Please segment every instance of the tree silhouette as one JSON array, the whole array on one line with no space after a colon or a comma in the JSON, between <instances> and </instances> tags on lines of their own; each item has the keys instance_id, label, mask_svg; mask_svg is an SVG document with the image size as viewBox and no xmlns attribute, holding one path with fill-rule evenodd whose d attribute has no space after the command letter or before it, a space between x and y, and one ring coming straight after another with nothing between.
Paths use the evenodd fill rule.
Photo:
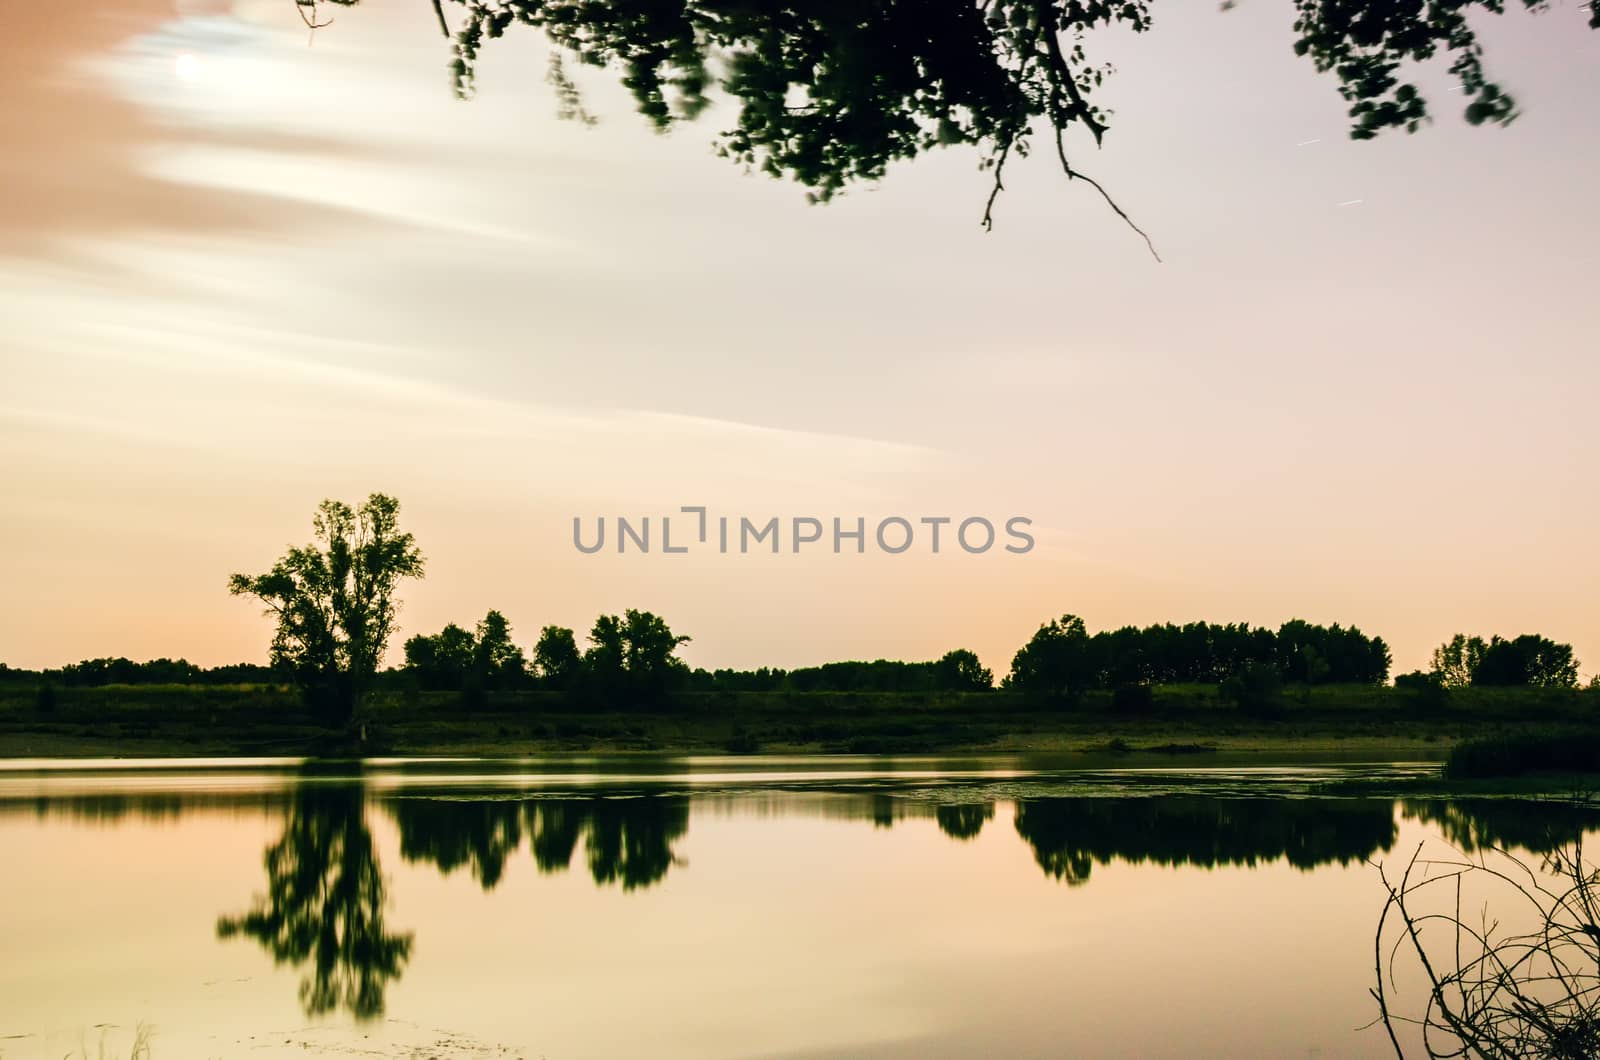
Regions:
<instances>
[{"instance_id":1,"label":"tree silhouette","mask_svg":"<svg viewBox=\"0 0 1600 1060\"><path fill-rule=\"evenodd\" d=\"M1097 684L1098 676L1091 643L1082 619L1075 615L1066 614L1041 626L1027 644L1015 654L1006 687L1033 696L1071 701Z\"/></svg>"},{"instance_id":2,"label":"tree silhouette","mask_svg":"<svg viewBox=\"0 0 1600 1060\"><path fill-rule=\"evenodd\" d=\"M633 703L648 704L659 702L669 689L687 679L689 670L675 655L678 647L690 641L690 637L673 633L662 618L647 611L628 609L623 616L600 615L588 635L592 646L582 657L582 677L588 693L593 698L607 700L625 699Z\"/></svg>"},{"instance_id":3,"label":"tree silhouette","mask_svg":"<svg viewBox=\"0 0 1600 1060\"><path fill-rule=\"evenodd\" d=\"M234 573L229 580L230 594L257 596L277 622L271 649L272 663L292 672L310 702L331 722L348 722L382 658L399 609L393 595L400 580L422 576L424 562L411 534L398 530L399 501L375 492L356 509L332 499L321 502L313 519L316 543L290 549L267 573L255 576Z\"/></svg>"},{"instance_id":4,"label":"tree silhouette","mask_svg":"<svg viewBox=\"0 0 1600 1060\"><path fill-rule=\"evenodd\" d=\"M527 665L521 649L513 644L510 623L499 611L491 610L477 624L475 633L453 623L447 624L437 635L413 635L404 644L405 670L415 677L420 687L431 690L466 690L475 693L491 690L509 690L523 686L527 677Z\"/></svg>"},{"instance_id":5,"label":"tree silhouette","mask_svg":"<svg viewBox=\"0 0 1600 1060\"><path fill-rule=\"evenodd\" d=\"M407 639L404 645L405 670L415 677L420 687L430 690L460 690L465 684L473 663L475 645L473 634L455 623L449 623L439 633L431 635L419 634Z\"/></svg>"},{"instance_id":6,"label":"tree silhouette","mask_svg":"<svg viewBox=\"0 0 1600 1060\"><path fill-rule=\"evenodd\" d=\"M1480 637L1458 633L1433 651L1431 673L1446 687L1457 688L1469 685L1511 687L1527 686L1571 689L1577 686L1578 664L1570 644L1561 644L1537 634L1524 634L1510 640L1494 634L1487 643Z\"/></svg>"},{"instance_id":7,"label":"tree silhouette","mask_svg":"<svg viewBox=\"0 0 1600 1060\"><path fill-rule=\"evenodd\" d=\"M993 687L993 673L983 666L975 653L966 649L956 649L947 653L932 665L936 684L938 688L963 691L986 691Z\"/></svg>"},{"instance_id":8,"label":"tree silhouette","mask_svg":"<svg viewBox=\"0 0 1600 1060\"><path fill-rule=\"evenodd\" d=\"M1089 47L1096 30L1149 30L1153 18L1150 0L800 0L780 5L761 0L450 0L451 18L435 0L441 28L453 41L452 75L458 96L473 95L483 46L517 24L542 33L552 45L549 75L561 115L591 122L566 61L617 71L641 113L659 130L702 115L714 90L732 99L736 116L716 139L718 153L745 167L799 182L813 201L826 201L854 182L879 180L891 164L949 144L973 146L994 182L981 221L988 228L1009 158L1029 154L1036 132L1048 143L1067 178L1085 181L1130 226L1128 214L1068 156L1066 133L1079 127L1100 146L1111 118L1095 99L1111 68L1091 58ZM1504 0L1459 0L1425 5L1411 0L1295 0L1295 50L1321 72L1334 72L1348 111L1351 137L1366 140L1391 127L1413 131L1431 117L1425 97L1407 75L1424 62L1444 55L1464 95L1464 119L1474 124L1511 122L1517 112L1514 100L1485 73L1481 46L1469 16L1502 12ZM1600 8L1590 4L1589 26L1600 27ZM1530 11L1543 9L1543 0L1520 0Z\"/></svg>"},{"instance_id":9,"label":"tree silhouette","mask_svg":"<svg viewBox=\"0 0 1600 1060\"><path fill-rule=\"evenodd\" d=\"M559 690L570 690L581 677L582 656L577 646L575 636L572 629L552 625L543 627L534 649L534 667L539 680L547 687Z\"/></svg>"}]
</instances>

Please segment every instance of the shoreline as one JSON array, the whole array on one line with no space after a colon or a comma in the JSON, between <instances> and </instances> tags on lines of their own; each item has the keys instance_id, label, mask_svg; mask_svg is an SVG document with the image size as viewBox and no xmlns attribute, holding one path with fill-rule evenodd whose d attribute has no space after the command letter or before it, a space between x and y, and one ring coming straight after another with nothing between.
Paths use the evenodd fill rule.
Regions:
<instances>
[{"instance_id":1,"label":"shoreline","mask_svg":"<svg viewBox=\"0 0 1600 1060\"><path fill-rule=\"evenodd\" d=\"M1265 718L1225 704L1209 686L1160 686L1145 709L1119 711L1110 696L1089 695L1071 706L1037 703L1009 693L683 693L652 710L584 706L554 692L495 693L472 702L455 693L382 692L369 696L354 724L331 730L309 714L291 689L271 685L181 686L110 686L60 689L47 711L36 704L31 689L0 690L0 757L475 756L622 754L988 754L1095 753L1141 761L1199 760L1216 754L1378 756L1438 760L1463 740L1550 728L1600 730L1600 694L1592 690L1557 692L1533 689L1462 690L1442 704L1421 702L1405 690L1379 686L1325 686L1290 690Z\"/></svg>"}]
</instances>

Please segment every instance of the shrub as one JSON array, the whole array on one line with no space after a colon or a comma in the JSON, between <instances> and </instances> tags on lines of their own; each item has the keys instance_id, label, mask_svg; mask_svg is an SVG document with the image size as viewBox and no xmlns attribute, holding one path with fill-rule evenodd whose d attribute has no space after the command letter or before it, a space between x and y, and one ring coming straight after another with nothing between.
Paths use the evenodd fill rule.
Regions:
<instances>
[{"instance_id":1,"label":"shrub","mask_svg":"<svg viewBox=\"0 0 1600 1060\"><path fill-rule=\"evenodd\" d=\"M742 725L734 728L724 743L724 747L728 752L736 754L752 754L758 752L760 748L759 740Z\"/></svg>"},{"instance_id":2,"label":"shrub","mask_svg":"<svg viewBox=\"0 0 1600 1060\"><path fill-rule=\"evenodd\" d=\"M1274 667L1257 663L1246 665L1220 683L1218 690L1221 697L1235 706L1240 712L1253 717L1274 717L1283 712L1282 680Z\"/></svg>"},{"instance_id":3,"label":"shrub","mask_svg":"<svg viewBox=\"0 0 1600 1060\"><path fill-rule=\"evenodd\" d=\"M1120 713L1139 713L1151 710L1154 705L1153 686L1143 683L1126 683L1117 685L1112 692L1112 708Z\"/></svg>"},{"instance_id":4,"label":"shrub","mask_svg":"<svg viewBox=\"0 0 1600 1060\"><path fill-rule=\"evenodd\" d=\"M1441 674L1419 670L1396 676L1394 683L1395 688L1404 694L1406 702L1419 710L1432 711L1440 709L1448 704L1450 695Z\"/></svg>"},{"instance_id":5,"label":"shrub","mask_svg":"<svg viewBox=\"0 0 1600 1060\"><path fill-rule=\"evenodd\" d=\"M1531 772L1600 772L1600 735L1592 732L1547 731L1520 735L1502 735L1463 742L1452 750L1446 762L1443 775L1448 779L1469 779L1515 776Z\"/></svg>"}]
</instances>

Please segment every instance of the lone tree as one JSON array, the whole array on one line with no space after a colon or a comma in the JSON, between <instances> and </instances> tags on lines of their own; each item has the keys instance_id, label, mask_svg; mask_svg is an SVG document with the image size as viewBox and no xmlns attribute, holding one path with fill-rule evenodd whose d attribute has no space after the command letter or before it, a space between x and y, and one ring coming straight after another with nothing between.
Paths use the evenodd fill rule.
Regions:
<instances>
[{"instance_id":1,"label":"lone tree","mask_svg":"<svg viewBox=\"0 0 1600 1060\"><path fill-rule=\"evenodd\" d=\"M400 579L421 577L425 563L412 535L398 529L399 502L376 492L356 509L335 500L323 500L313 519L316 542L290 550L264 575L233 574L229 581L229 593L258 597L277 623L271 647L272 663L292 674L310 706L331 724L347 724L380 662L395 623L397 605L393 597Z\"/></svg>"}]
</instances>

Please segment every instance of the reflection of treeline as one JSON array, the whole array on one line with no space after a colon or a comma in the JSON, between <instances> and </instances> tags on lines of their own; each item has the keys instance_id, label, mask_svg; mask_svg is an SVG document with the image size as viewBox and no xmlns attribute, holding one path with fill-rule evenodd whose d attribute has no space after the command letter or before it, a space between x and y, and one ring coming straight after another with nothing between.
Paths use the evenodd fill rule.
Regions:
<instances>
[{"instance_id":1,"label":"reflection of treeline","mask_svg":"<svg viewBox=\"0 0 1600 1060\"><path fill-rule=\"evenodd\" d=\"M1494 848L1520 848L1539 854L1549 853L1577 840L1587 831L1600 828L1600 809L1588 803L1566 799L1526 800L1478 798L1442 800L1406 800L1402 804L1405 817L1436 826L1449 842L1467 854Z\"/></svg>"},{"instance_id":2,"label":"reflection of treeline","mask_svg":"<svg viewBox=\"0 0 1600 1060\"><path fill-rule=\"evenodd\" d=\"M253 939L277 962L299 970L301 1004L310 1016L344 1009L360 1020L382 1015L387 986L403 974L413 949L413 935L388 925L389 887L365 811L377 801L393 817L403 859L449 873L465 870L486 892L499 884L524 845L540 873L565 872L579 856L594 884L630 891L656 884L682 862L673 848L688 830L691 811L738 806L741 812L819 814L888 826L907 818L933 818L941 831L955 841L972 840L995 817L995 801L934 801L925 791L907 799L887 790L843 793L798 792L705 797L596 790L554 797L471 798L472 789L371 798L361 779L309 775L283 801L283 831L262 853L265 887L242 913L223 915L215 923L219 937ZM1391 848L1397 835L1393 802L1384 800L1167 797L1044 797L1015 800L1014 827L1045 874L1074 885L1088 881L1094 865L1121 861L1212 868L1282 860L1301 869L1360 861ZM1405 803L1406 814L1439 827L1445 837L1469 851L1488 845L1526 846L1539 852L1571 839L1600 818L1593 812L1501 800ZM162 803L135 795L120 804L74 796L40 799L41 806L90 806L112 815Z\"/></svg>"},{"instance_id":3,"label":"reflection of treeline","mask_svg":"<svg viewBox=\"0 0 1600 1060\"><path fill-rule=\"evenodd\" d=\"M657 883L677 861L671 845L688 831L689 799L680 795L629 797L546 798L523 800L400 798L387 804L399 830L402 855L409 861L431 863L447 874L465 866L486 891L501 880L507 863L527 837L534 863L542 873L568 870L581 841L589 874L597 884L617 883L626 891Z\"/></svg>"},{"instance_id":4,"label":"reflection of treeline","mask_svg":"<svg viewBox=\"0 0 1600 1060\"><path fill-rule=\"evenodd\" d=\"M1397 835L1392 803L1386 800L1228 799L1186 796L1166 796L1158 798L1077 798L1017 801L1015 819L1016 832L1033 848L1036 861L1046 873L1074 885L1087 881L1093 864L1119 860L1211 868L1224 865L1249 865L1280 859L1305 870L1329 862L1351 863L1390 848Z\"/></svg>"},{"instance_id":5,"label":"reflection of treeline","mask_svg":"<svg viewBox=\"0 0 1600 1060\"><path fill-rule=\"evenodd\" d=\"M24 795L20 797L0 797L0 817L30 815L40 819L63 817L90 823L114 823L128 817L137 817L152 821L173 820L188 814L203 813L259 816L262 812L280 809L290 803L291 791L287 788L279 790L123 792Z\"/></svg>"}]
</instances>

